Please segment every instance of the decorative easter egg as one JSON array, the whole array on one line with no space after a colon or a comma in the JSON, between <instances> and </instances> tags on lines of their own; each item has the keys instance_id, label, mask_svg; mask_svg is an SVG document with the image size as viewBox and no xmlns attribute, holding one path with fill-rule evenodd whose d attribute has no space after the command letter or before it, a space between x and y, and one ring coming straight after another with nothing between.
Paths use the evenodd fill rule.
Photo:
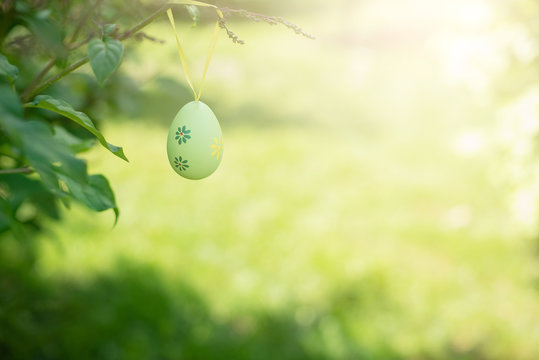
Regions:
<instances>
[{"instance_id":1,"label":"decorative easter egg","mask_svg":"<svg viewBox=\"0 0 539 360\"><path fill-rule=\"evenodd\" d=\"M212 111L207 105L200 101L193 101L183 106L174 118L169 131L167 141L167 152L169 161L173 169L180 175L185 178L195 180L204 178L212 174L217 168L222 160L223 152L222 132L218 120Z\"/></svg>"}]
</instances>

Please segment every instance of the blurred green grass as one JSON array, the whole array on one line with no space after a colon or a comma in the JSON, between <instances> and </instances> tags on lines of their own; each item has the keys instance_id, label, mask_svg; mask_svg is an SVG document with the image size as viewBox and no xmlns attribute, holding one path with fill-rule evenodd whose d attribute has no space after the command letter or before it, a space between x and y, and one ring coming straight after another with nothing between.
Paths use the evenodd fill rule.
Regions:
<instances>
[{"instance_id":1,"label":"blurred green grass","mask_svg":"<svg viewBox=\"0 0 539 360\"><path fill-rule=\"evenodd\" d=\"M152 25L148 34L167 40L165 45L145 43L129 51L123 69L141 86L135 98L127 91L123 106L132 108L132 114L101 109L107 120L102 126L110 141L123 146L131 163L120 163L98 148L87 154L92 171L106 174L113 186L122 211L119 224L112 230L112 214L93 214L75 205L64 216L66 221L39 239L40 251L36 273L55 287L48 299L58 299L56 318L45 321L51 333L65 338L59 346L78 358L112 358L359 359L411 358L416 359L536 359L539 355L539 309L532 277L537 268L532 242L510 217L505 206L507 191L493 180L494 145L488 142L481 151L467 156L456 151L455 140L471 128L490 134L494 129L492 109L476 102L470 95L443 82L441 70L429 48L420 43L406 45L378 40L371 46L363 46L358 39L339 32L335 18L314 43L262 24L234 23L234 30L249 43L241 48L223 38L219 41L203 100L213 108L222 125L225 144L224 160L217 172L206 180L194 182L181 179L169 167L164 149L168 127L176 111L188 100L171 32L165 23ZM199 73L212 26L201 25L197 28L179 27L195 74ZM298 19L307 28L320 20L313 15ZM51 354L60 349L49 343Z\"/></svg>"}]
</instances>

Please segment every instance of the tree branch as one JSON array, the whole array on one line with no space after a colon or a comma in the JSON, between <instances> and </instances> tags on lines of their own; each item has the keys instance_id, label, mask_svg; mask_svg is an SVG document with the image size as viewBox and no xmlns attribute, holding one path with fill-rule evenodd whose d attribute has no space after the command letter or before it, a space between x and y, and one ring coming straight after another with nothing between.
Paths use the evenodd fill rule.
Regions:
<instances>
[{"instance_id":1,"label":"tree branch","mask_svg":"<svg viewBox=\"0 0 539 360\"><path fill-rule=\"evenodd\" d=\"M33 95L41 92L54 83L80 67L85 64L90 60L86 57L71 65L65 69L63 71L48 79L36 89L30 93L27 97L29 100Z\"/></svg>"},{"instance_id":2,"label":"tree branch","mask_svg":"<svg viewBox=\"0 0 539 360\"><path fill-rule=\"evenodd\" d=\"M245 10L238 10L225 8L221 10L227 14L233 14L245 17L255 21L263 21L273 25L280 23L296 32L296 33L312 39L315 39L311 34L306 33L298 26L285 20L284 18L268 16L249 12ZM151 23L160 16L167 10L175 6L180 6L180 4L176 4L164 3L160 8L141 22L117 37L118 40L123 41L132 37L145 27ZM89 61L88 57L84 57L84 58L73 64L54 76L48 79L32 91L28 91L28 95L25 96L25 101L34 95L41 92L54 83L77 69ZM244 43L236 37L236 35L226 28L224 20L220 22L220 26L226 29L229 36L237 43ZM84 39L77 47L84 44L89 39Z\"/></svg>"}]
</instances>

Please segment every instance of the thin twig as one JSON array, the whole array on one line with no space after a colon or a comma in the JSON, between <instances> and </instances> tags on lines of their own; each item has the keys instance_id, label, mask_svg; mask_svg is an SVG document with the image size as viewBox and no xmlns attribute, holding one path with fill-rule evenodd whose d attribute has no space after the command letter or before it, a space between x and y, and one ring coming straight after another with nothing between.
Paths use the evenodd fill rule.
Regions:
<instances>
[{"instance_id":1,"label":"thin twig","mask_svg":"<svg viewBox=\"0 0 539 360\"><path fill-rule=\"evenodd\" d=\"M34 94L42 92L45 89L51 85L55 82L61 79L67 75L80 67L85 64L89 61L88 57L86 57L71 65L65 69L61 72L48 79L36 89L29 94L28 99L32 97Z\"/></svg>"},{"instance_id":2,"label":"thin twig","mask_svg":"<svg viewBox=\"0 0 539 360\"><path fill-rule=\"evenodd\" d=\"M142 29L148 25L161 15L173 5L171 4L166 4L160 7L160 8L147 18L141 22L125 32L117 39L121 40L125 40L129 38Z\"/></svg>"},{"instance_id":3,"label":"thin twig","mask_svg":"<svg viewBox=\"0 0 539 360\"><path fill-rule=\"evenodd\" d=\"M9 174L13 174L24 173L29 174L34 172L34 170L28 167L24 167L22 168L6 169L0 170L0 175Z\"/></svg>"},{"instance_id":4,"label":"thin twig","mask_svg":"<svg viewBox=\"0 0 539 360\"><path fill-rule=\"evenodd\" d=\"M271 25L281 24L292 30L297 34L314 40L316 38L314 36L306 32L296 24L292 23L281 17L269 16L240 9L221 8L222 12L226 15L236 15L247 18L256 22L262 21L267 23Z\"/></svg>"},{"instance_id":5,"label":"thin twig","mask_svg":"<svg viewBox=\"0 0 539 360\"><path fill-rule=\"evenodd\" d=\"M18 44L22 44L26 41L32 38L32 35L24 35L16 37L8 43L8 46L13 46Z\"/></svg>"},{"instance_id":6,"label":"thin twig","mask_svg":"<svg viewBox=\"0 0 539 360\"><path fill-rule=\"evenodd\" d=\"M69 43L73 44L76 41L79 34L82 29L86 23L92 12L93 11L85 11L84 15L81 17L79 22L74 32L69 41ZM98 9L103 1L104 0L96 0L95 5L94 3L93 9Z\"/></svg>"},{"instance_id":7,"label":"thin twig","mask_svg":"<svg viewBox=\"0 0 539 360\"><path fill-rule=\"evenodd\" d=\"M90 41L94 35L93 33L92 33L87 36L87 37L82 40L81 40L78 42L68 45L68 50L72 51L84 45Z\"/></svg>"},{"instance_id":8,"label":"thin twig","mask_svg":"<svg viewBox=\"0 0 539 360\"><path fill-rule=\"evenodd\" d=\"M245 44L245 42L239 38L236 34L227 27L226 22L224 18L221 18L217 21L219 21L219 26L226 31L227 35L233 42L241 45Z\"/></svg>"}]
</instances>

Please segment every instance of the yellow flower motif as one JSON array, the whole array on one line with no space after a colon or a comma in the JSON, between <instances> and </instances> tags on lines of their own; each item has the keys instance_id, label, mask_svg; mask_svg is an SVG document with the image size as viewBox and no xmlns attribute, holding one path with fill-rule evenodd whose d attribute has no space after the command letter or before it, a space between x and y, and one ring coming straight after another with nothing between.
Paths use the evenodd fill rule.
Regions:
<instances>
[{"instance_id":1,"label":"yellow flower motif","mask_svg":"<svg viewBox=\"0 0 539 360\"><path fill-rule=\"evenodd\" d=\"M214 144L211 144L210 147L214 151L210 154L213 156L216 156L217 160L222 156L223 148L223 144L221 136L219 136L219 138L214 137Z\"/></svg>"}]
</instances>

